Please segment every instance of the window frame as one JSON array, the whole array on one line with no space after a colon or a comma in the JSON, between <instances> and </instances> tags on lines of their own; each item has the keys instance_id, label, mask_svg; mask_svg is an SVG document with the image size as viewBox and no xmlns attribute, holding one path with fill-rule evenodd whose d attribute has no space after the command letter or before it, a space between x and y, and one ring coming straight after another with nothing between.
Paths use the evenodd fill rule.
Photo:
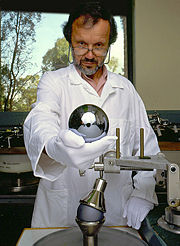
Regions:
<instances>
[{"instance_id":1,"label":"window frame","mask_svg":"<svg viewBox=\"0 0 180 246\"><path fill-rule=\"evenodd\" d=\"M27 2L20 0L12 1L10 5L8 0L1 0L0 3L0 10L9 11L24 11L37 12L58 13L63 13L67 14L69 13L71 8L70 6L74 6L77 4L77 0L70 0L66 1L62 4L61 2L56 0L52 0L50 5L47 1L42 4L38 5L36 0L32 0L31 2ZM133 84L133 37L132 32L133 34L132 27L132 18L133 4L133 0L111 0L111 4L110 5L108 0L104 0L103 2L111 12L113 15L120 16L125 16L127 19L127 23L126 21L127 27L127 64L128 74L128 78Z\"/></svg>"}]
</instances>

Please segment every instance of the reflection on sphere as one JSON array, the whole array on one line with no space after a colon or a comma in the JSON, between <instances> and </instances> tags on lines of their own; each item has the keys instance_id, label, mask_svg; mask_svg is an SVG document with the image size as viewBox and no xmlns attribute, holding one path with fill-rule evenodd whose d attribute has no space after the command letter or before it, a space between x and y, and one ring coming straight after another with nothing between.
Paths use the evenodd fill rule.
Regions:
<instances>
[{"instance_id":1,"label":"reflection on sphere","mask_svg":"<svg viewBox=\"0 0 180 246\"><path fill-rule=\"evenodd\" d=\"M108 118L104 111L100 108L94 105L89 104L85 104L75 109L72 113L69 119L69 128L77 134L83 137L85 137L84 138L86 142L92 142L99 139L103 137L107 134L109 126L109 123Z\"/></svg>"}]
</instances>

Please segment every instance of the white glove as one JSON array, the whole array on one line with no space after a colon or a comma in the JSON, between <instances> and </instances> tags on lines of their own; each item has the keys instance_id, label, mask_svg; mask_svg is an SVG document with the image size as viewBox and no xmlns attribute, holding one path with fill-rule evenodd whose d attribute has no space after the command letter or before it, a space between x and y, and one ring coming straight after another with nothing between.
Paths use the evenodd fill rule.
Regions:
<instances>
[{"instance_id":1,"label":"white glove","mask_svg":"<svg viewBox=\"0 0 180 246\"><path fill-rule=\"evenodd\" d=\"M154 208L154 204L144 199L136 197L130 197L130 198L127 202L126 207L125 205L123 216L124 218L127 217L127 224L130 228L131 226L137 230L140 228L141 224L141 223L145 218L149 212L151 210Z\"/></svg>"},{"instance_id":2,"label":"white glove","mask_svg":"<svg viewBox=\"0 0 180 246\"><path fill-rule=\"evenodd\" d=\"M85 141L82 136L79 136L73 132L69 130L61 130L58 136L51 138L45 146L46 151L49 157L62 164L66 166L71 166L79 169L84 170L88 169L93 163L95 159L104 153L108 150L109 150L109 146L114 143L114 141L118 138L115 136L106 136L101 139L91 143L85 143Z\"/></svg>"}]
</instances>

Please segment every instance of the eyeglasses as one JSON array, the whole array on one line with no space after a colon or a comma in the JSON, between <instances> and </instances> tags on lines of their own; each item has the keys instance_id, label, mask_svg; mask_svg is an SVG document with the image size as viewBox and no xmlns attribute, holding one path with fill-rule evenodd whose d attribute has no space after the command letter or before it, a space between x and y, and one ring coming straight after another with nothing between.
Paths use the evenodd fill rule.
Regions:
<instances>
[{"instance_id":1,"label":"eyeglasses","mask_svg":"<svg viewBox=\"0 0 180 246\"><path fill-rule=\"evenodd\" d=\"M96 48L90 49L87 47L74 47L71 49L73 49L75 54L80 56L84 55L90 51L96 56L98 57L99 56L101 57L106 56L106 55L108 51L109 50L107 50L103 48Z\"/></svg>"}]
</instances>

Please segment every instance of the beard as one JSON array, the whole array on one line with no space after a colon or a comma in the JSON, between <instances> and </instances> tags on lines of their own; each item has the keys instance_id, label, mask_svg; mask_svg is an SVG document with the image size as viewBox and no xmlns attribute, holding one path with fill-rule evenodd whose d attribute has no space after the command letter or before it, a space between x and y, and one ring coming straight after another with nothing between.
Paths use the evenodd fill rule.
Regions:
<instances>
[{"instance_id":1,"label":"beard","mask_svg":"<svg viewBox=\"0 0 180 246\"><path fill-rule=\"evenodd\" d=\"M98 66L96 66L96 67L92 69L93 68L83 67L82 67L81 63L79 64L76 63L75 66L84 74L88 76L89 75L90 76L96 73L100 67Z\"/></svg>"},{"instance_id":2,"label":"beard","mask_svg":"<svg viewBox=\"0 0 180 246\"><path fill-rule=\"evenodd\" d=\"M104 64L105 57L104 59L103 59L101 63L98 64L98 61L95 59L94 58L92 59L85 58L79 62L78 63L75 57L74 52L72 52L73 62L76 67L84 74L87 76L90 76L95 74ZM88 62L92 62L93 64L96 63L96 67L93 67L93 68L89 66L85 67L82 64L83 61Z\"/></svg>"}]
</instances>

